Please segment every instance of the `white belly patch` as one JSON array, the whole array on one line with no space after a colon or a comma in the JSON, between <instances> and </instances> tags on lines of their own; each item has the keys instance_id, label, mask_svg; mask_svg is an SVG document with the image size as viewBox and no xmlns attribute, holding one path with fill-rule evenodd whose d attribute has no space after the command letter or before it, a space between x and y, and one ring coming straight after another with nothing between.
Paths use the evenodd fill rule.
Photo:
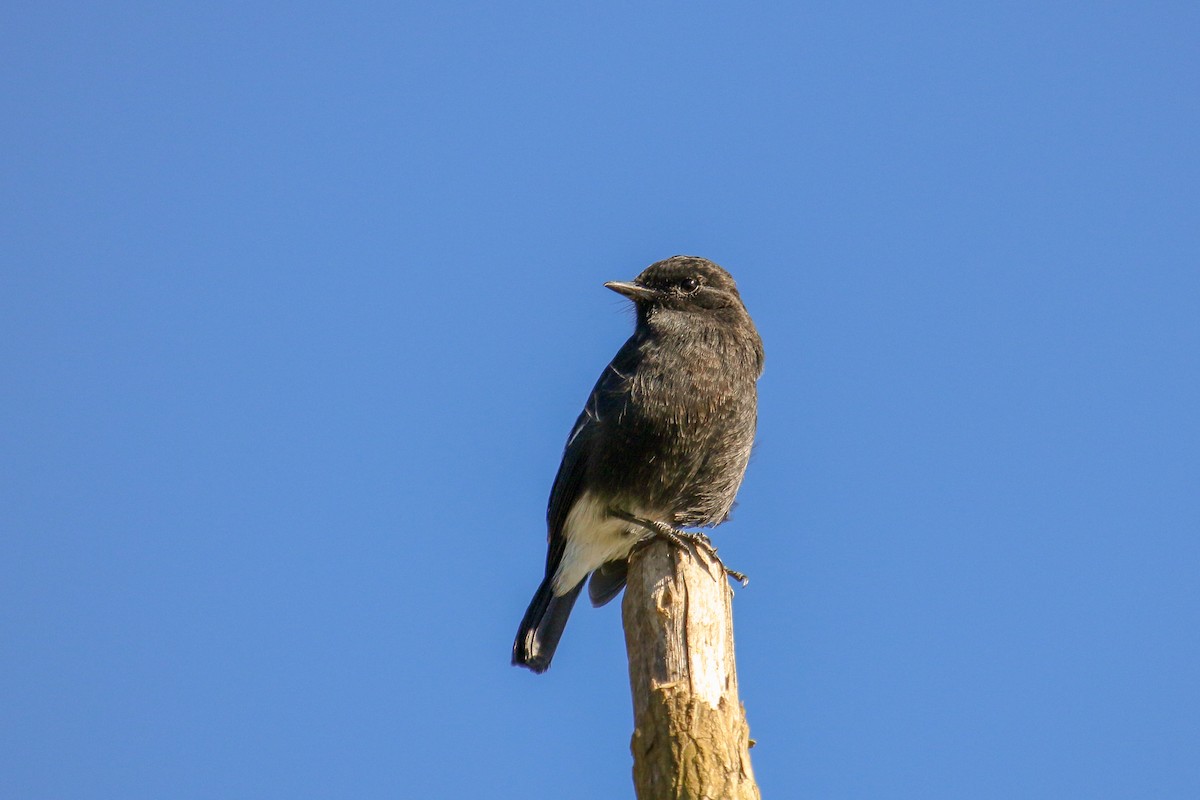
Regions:
<instances>
[{"instance_id":1,"label":"white belly patch","mask_svg":"<svg viewBox=\"0 0 1200 800\"><path fill-rule=\"evenodd\" d=\"M586 491L573 505L565 521L564 530L566 545L563 558L554 576L553 594L561 596L575 587L590 573L609 561L626 558L635 544L645 535L645 531L630 523L607 514L606 507Z\"/></svg>"}]
</instances>

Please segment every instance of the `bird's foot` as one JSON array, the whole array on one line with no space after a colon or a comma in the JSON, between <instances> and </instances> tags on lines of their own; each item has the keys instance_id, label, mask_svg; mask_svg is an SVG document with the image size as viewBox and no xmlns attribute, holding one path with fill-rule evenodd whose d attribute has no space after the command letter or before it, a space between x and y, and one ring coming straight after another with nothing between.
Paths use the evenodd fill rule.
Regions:
<instances>
[{"instance_id":1,"label":"bird's foot","mask_svg":"<svg viewBox=\"0 0 1200 800\"><path fill-rule=\"evenodd\" d=\"M730 568L723 563L709 537L702 533L687 531L675 528L662 521L642 519L623 512L616 512L617 515L646 529L653 535L644 541L648 543L656 538L665 540L680 549L687 550L689 545L705 551L722 569L726 575L735 579L743 586L748 585L748 578L745 574Z\"/></svg>"}]
</instances>

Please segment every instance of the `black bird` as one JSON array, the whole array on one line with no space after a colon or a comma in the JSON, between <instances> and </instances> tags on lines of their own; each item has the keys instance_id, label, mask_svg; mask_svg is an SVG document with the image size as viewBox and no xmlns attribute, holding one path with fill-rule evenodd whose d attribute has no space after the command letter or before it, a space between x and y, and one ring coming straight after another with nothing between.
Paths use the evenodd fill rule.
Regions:
<instances>
[{"instance_id":1,"label":"black bird","mask_svg":"<svg viewBox=\"0 0 1200 800\"><path fill-rule=\"evenodd\" d=\"M727 518L744 475L755 435L757 406L756 381L762 371L764 356L761 340L730 276L723 268L700 257L676 256L649 266L633 281L604 284L636 304L636 330L601 375L569 436L548 503L548 551L544 578L524 615L513 648L512 662L540 673L548 669L572 607L590 574L589 597L599 607L613 598L625 586L628 558L635 545L656 534L676 542L693 536L675 528L716 526Z\"/></svg>"}]
</instances>

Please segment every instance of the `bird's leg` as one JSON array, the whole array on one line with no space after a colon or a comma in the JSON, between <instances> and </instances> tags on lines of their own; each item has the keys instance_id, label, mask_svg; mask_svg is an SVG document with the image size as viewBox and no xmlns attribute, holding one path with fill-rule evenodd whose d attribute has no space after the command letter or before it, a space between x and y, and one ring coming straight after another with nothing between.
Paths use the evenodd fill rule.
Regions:
<instances>
[{"instance_id":1,"label":"bird's leg","mask_svg":"<svg viewBox=\"0 0 1200 800\"><path fill-rule=\"evenodd\" d=\"M674 528L666 523L658 520L646 520L619 510L613 510L614 514L649 531L653 535L643 541L647 543L655 538L664 539L680 549L687 549L689 544L705 551L720 565L725 574L735 579L744 586L748 585L748 577L744 574L728 567L723 563L710 539L703 533L686 531Z\"/></svg>"},{"instance_id":2,"label":"bird's leg","mask_svg":"<svg viewBox=\"0 0 1200 800\"><path fill-rule=\"evenodd\" d=\"M748 576L725 565L719 556L716 548L704 533L686 531L674 528L664 522L653 520L648 522L650 527L659 538L665 539L681 549L686 549L688 544L704 550L720 565L725 574L735 579L745 587L748 583Z\"/></svg>"}]
</instances>

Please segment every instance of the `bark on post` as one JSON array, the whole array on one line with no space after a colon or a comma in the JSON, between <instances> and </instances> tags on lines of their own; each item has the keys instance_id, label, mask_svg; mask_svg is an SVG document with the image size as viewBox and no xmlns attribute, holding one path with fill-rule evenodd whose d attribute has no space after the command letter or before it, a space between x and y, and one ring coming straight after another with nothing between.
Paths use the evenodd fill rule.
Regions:
<instances>
[{"instance_id":1,"label":"bark on post","mask_svg":"<svg viewBox=\"0 0 1200 800\"><path fill-rule=\"evenodd\" d=\"M635 730L632 739L634 785L639 800L758 800L760 796L750 765L748 725L738 695L731 609L732 590L721 565L701 548L690 547L687 553L658 540L633 556L622 607L634 708Z\"/></svg>"}]
</instances>

